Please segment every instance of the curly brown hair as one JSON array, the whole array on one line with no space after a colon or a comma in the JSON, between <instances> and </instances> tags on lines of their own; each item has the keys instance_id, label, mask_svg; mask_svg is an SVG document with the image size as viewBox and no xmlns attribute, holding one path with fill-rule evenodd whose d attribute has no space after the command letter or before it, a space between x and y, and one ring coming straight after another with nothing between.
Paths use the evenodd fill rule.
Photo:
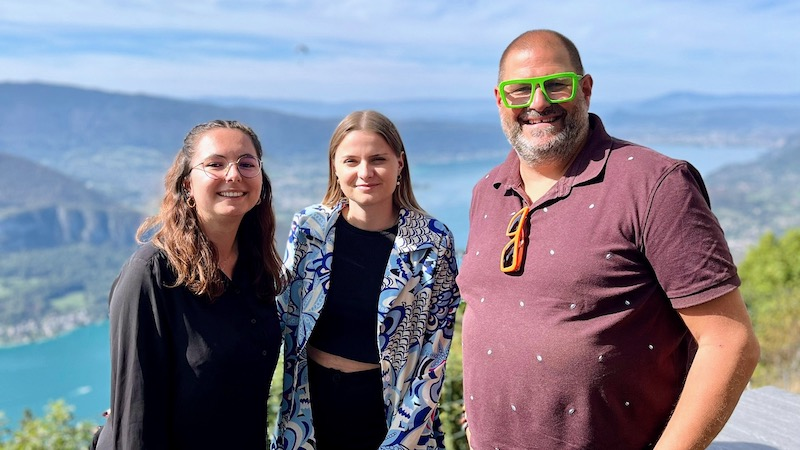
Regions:
<instances>
[{"instance_id":1,"label":"curly brown hair","mask_svg":"<svg viewBox=\"0 0 800 450\"><path fill-rule=\"evenodd\" d=\"M165 177L165 192L158 214L147 218L141 225L136 234L137 241L141 243L148 241L165 253L176 276L175 286L184 285L197 296L206 296L212 301L224 293L224 282L218 266L218 250L201 230L195 210L187 204L188 195L183 184L191 169L190 165L197 141L211 129L226 128L239 130L249 136L260 160L263 155L262 146L256 134L249 126L234 120L214 120L194 126L184 139L183 143ZM283 290L286 282L282 270L282 263L275 245L275 216L272 204L272 189L270 180L262 167L262 187L259 203L245 214L237 232L237 241L246 245L239 245L239 262L245 261L255 270L255 290L262 299L274 301L275 295Z\"/></svg>"}]
</instances>

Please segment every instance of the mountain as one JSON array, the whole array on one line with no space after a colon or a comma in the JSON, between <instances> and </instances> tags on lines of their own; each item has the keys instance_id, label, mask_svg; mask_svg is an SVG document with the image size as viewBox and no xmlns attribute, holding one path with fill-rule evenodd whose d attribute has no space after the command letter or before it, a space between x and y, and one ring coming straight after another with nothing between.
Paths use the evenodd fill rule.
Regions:
<instances>
[{"instance_id":1,"label":"mountain","mask_svg":"<svg viewBox=\"0 0 800 450\"><path fill-rule=\"evenodd\" d=\"M800 120L800 94L787 94L777 97L752 94L728 95L713 95L694 92L677 92L671 94L635 102L603 102L592 101L590 110L601 116L607 129L613 134L635 142L653 142L663 144L681 144L707 146L729 146L776 145L782 137L797 131ZM241 98L207 97L202 100L217 105L260 108L317 118L334 118L343 116L352 110L370 108L379 110L396 120L405 121L409 120L442 121L471 126L490 125L499 131L497 111L491 91L487 91L486 96L478 99L421 99L394 101L320 102Z\"/></svg>"},{"instance_id":2,"label":"mountain","mask_svg":"<svg viewBox=\"0 0 800 450\"><path fill-rule=\"evenodd\" d=\"M151 212L153 195L162 191L161 178L191 127L201 122L219 118L235 118L253 127L264 145L267 164L279 166L327 158L327 148L331 133L345 112L334 118L315 118L250 107L229 107L200 102L186 101L140 95L119 94L61 86L32 83L0 83L0 152L25 157L72 176L128 206ZM462 125L457 111L448 111L447 120L402 120L397 123L406 145L415 158L442 157L445 148L447 156L469 155L474 152L507 147L507 142L496 123Z\"/></svg>"},{"instance_id":3,"label":"mountain","mask_svg":"<svg viewBox=\"0 0 800 450\"><path fill-rule=\"evenodd\" d=\"M785 143L766 154L758 160L750 163L730 165L709 175L706 180L712 202L712 208L726 231L729 243L733 251L741 255L768 230L780 235L788 229L800 227L800 155L800 134L786 138Z\"/></svg>"},{"instance_id":4,"label":"mountain","mask_svg":"<svg viewBox=\"0 0 800 450\"><path fill-rule=\"evenodd\" d=\"M0 153L0 167L11 168L0 179L0 227L0 253L50 248L74 244L101 244L128 248L134 243L133 236L143 217L140 213L116 204L99 192L90 189L68 176L29 160Z\"/></svg>"},{"instance_id":5,"label":"mountain","mask_svg":"<svg viewBox=\"0 0 800 450\"><path fill-rule=\"evenodd\" d=\"M162 177L190 128L198 123L217 118L236 118L255 128L265 149L265 166L274 186L278 236L286 236L292 212L321 198L327 181L327 150L330 134L343 116L355 109L374 108L386 113L398 126L412 161L446 162L508 152L492 100L416 100L400 102L353 102L336 104L277 101L208 99L193 101L106 92L34 83L0 83L0 166L8 169L0 179L0 302L0 344L43 336L106 317L108 287L132 249L134 231L144 216L155 211L163 189ZM657 148L663 144L772 149L753 164L728 166L706 177L713 204L737 258L767 229L777 233L800 225L800 158L800 94L767 99L756 96L716 97L685 92L641 102L601 106L604 123L611 134ZM447 172L441 172L443 183L447 183Z\"/></svg>"},{"instance_id":6,"label":"mountain","mask_svg":"<svg viewBox=\"0 0 800 450\"><path fill-rule=\"evenodd\" d=\"M491 89L484 98L474 99L436 99L386 100L367 100L336 102L230 97L202 97L200 101L227 107L247 107L272 110L290 114L323 119L340 119L351 111L369 109L381 111L394 121L441 121L443 117L454 117L461 123L489 124L496 125L498 120L496 107L493 101Z\"/></svg>"}]
</instances>

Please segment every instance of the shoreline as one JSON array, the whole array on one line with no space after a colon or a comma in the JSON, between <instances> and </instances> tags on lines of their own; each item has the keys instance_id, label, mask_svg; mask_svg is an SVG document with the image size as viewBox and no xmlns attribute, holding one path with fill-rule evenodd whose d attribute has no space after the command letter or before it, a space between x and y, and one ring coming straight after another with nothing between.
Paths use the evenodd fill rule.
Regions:
<instances>
[{"instance_id":1,"label":"shoreline","mask_svg":"<svg viewBox=\"0 0 800 450\"><path fill-rule=\"evenodd\" d=\"M91 315L88 311L84 310L63 315L46 317L36 320L32 319L16 324L0 327L0 350L7 349L40 343L61 337L79 328L99 324L108 319Z\"/></svg>"}]
</instances>

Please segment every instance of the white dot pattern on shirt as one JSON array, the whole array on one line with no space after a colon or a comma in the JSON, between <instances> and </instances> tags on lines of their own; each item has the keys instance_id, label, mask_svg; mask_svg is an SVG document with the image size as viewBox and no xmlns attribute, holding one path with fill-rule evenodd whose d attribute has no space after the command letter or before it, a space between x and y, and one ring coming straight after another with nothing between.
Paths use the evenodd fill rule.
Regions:
<instances>
[{"instance_id":1,"label":"white dot pattern on shirt","mask_svg":"<svg viewBox=\"0 0 800 450\"><path fill-rule=\"evenodd\" d=\"M605 363L605 355L601 354L597 356L597 363ZM569 407L566 412L570 415L574 415L577 411L575 407ZM612 252L608 252L604 256L605 260L610 260L615 256ZM535 357L536 362L541 363L543 362L543 356L540 354L536 354ZM577 303L569 303L569 309L573 311L577 309ZM591 202L588 206L589 209L595 209L596 204ZM624 300L624 304L627 306L631 306L631 300ZM555 255L555 249L550 249L549 252L550 256ZM630 401L624 401L624 407L630 407ZM488 348L487 355L493 355L493 350ZM525 307L525 301L519 301L520 307ZM518 211L511 211L508 216L514 216ZM648 344L648 349L653 350L654 348L654 344ZM516 411L516 404L511 404L512 411ZM545 207L541 210L547 214L549 208ZM485 297L481 297L479 302L483 303L486 301ZM469 400L474 401L474 395L469 395ZM488 214L484 214L484 219L488 219ZM481 251L476 251L475 256L479 255ZM634 159L631 156L629 160Z\"/></svg>"}]
</instances>

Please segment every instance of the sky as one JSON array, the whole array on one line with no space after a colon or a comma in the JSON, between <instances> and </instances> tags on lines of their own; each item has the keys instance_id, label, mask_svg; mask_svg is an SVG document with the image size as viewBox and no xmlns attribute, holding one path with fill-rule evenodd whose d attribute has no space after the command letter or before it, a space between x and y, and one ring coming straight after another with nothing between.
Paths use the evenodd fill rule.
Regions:
<instances>
[{"instance_id":1,"label":"sky","mask_svg":"<svg viewBox=\"0 0 800 450\"><path fill-rule=\"evenodd\" d=\"M580 51L586 71L594 77L593 102L624 102L658 97L676 92L692 92L717 95L800 93L800 2L764 0L561 0L557 2L478 0L51 0L20 1L5 0L0 3L0 82L41 82L125 93L181 98L232 97L334 102L361 100L464 99L492 98L500 55L510 41L527 29L544 28L558 30L574 41Z\"/></svg>"}]
</instances>

